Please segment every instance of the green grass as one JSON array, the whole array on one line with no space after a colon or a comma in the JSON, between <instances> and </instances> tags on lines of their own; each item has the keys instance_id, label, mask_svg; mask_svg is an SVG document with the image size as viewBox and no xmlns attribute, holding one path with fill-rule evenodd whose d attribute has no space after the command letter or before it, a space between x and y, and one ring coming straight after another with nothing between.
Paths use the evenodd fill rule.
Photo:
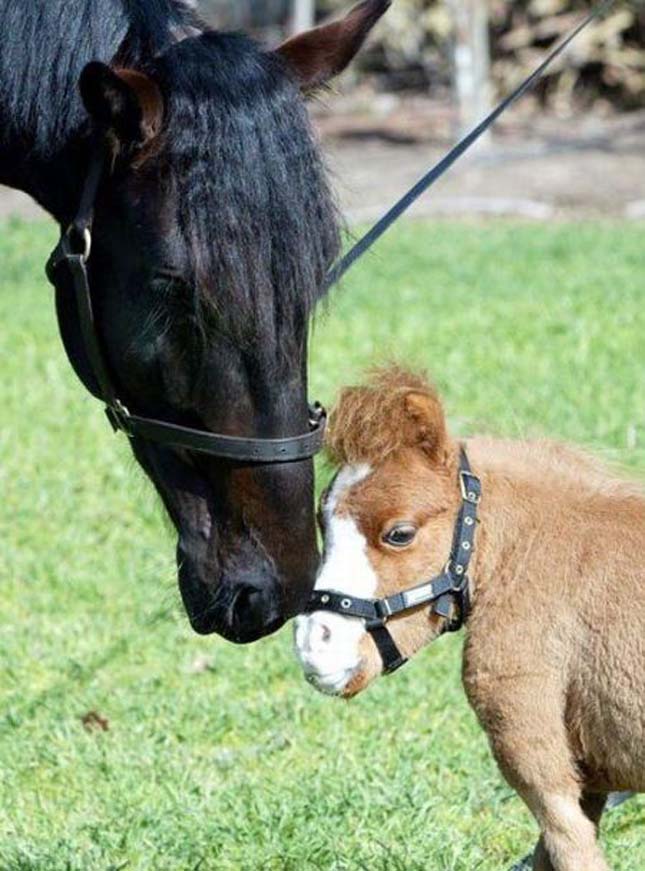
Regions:
<instances>
[{"instance_id":1,"label":"green grass","mask_svg":"<svg viewBox=\"0 0 645 871\"><path fill-rule=\"evenodd\" d=\"M14 224L0 227L0 537L0 870L5 871L204 871L340 869L379 871L502 871L530 847L536 833L530 815L499 776L460 686L460 637L442 640L392 679L382 681L350 704L324 699L304 684L292 654L290 630L245 649L190 634L175 589L172 538L149 487L129 456L126 440L113 438L98 405L79 388L61 352L42 264L54 237L51 227ZM354 273L317 321L312 345L312 395L326 401L366 365L392 355L428 367L444 393L451 421L459 433L482 428L513 436L544 433L584 443L641 471L645 470L645 291L645 226L621 224L537 225L401 224ZM607 818L604 833L612 868L624 871L645 867L645 803L639 798ZM110 719L108 732L85 731L80 718L91 709ZM210 668L195 672L191 664L207 655Z\"/></svg>"}]
</instances>

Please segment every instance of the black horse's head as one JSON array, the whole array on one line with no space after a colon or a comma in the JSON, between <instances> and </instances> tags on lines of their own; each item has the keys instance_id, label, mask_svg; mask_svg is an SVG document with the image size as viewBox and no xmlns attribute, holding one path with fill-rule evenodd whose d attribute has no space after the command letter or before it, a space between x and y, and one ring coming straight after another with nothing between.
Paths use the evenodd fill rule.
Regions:
<instances>
[{"instance_id":1,"label":"black horse's head","mask_svg":"<svg viewBox=\"0 0 645 871\"><path fill-rule=\"evenodd\" d=\"M349 63L373 24L389 5L388 0L365 0L341 21L291 39L275 52L264 51L242 36L206 32L176 42L142 69L91 63L82 73L81 94L95 126L110 139L113 160L96 199L90 277L99 331L118 392L133 413L227 434L277 438L307 431L307 324L314 304L323 291L325 273L340 248L334 209L306 114L302 92L320 86ZM317 563L313 501L313 471L311 461L275 466L244 466L135 439L132 444L137 459L154 483L177 530L180 589L192 624L199 633L217 632L236 642L249 642L276 629L299 609L311 589ZM95 389L86 366L83 378Z\"/></svg>"}]
</instances>

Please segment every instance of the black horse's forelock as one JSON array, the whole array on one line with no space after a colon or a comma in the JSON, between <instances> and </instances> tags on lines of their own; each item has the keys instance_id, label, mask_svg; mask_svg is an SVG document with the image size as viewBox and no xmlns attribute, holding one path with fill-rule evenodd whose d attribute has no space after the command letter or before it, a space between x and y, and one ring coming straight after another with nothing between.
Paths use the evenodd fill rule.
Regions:
<instances>
[{"instance_id":1,"label":"black horse's forelock","mask_svg":"<svg viewBox=\"0 0 645 871\"><path fill-rule=\"evenodd\" d=\"M160 157L173 177L178 199L181 229L192 256L194 285L198 290L199 309L205 318L214 312L237 342L254 343L272 359L293 358L293 341L302 339L304 326L324 287L324 275L339 250L338 222L319 153L299 88L279 57L242 36L210 32L172 46L156 60L152 72L163 87L166 114L163 150Z\"/></svg>"}]
</instances>

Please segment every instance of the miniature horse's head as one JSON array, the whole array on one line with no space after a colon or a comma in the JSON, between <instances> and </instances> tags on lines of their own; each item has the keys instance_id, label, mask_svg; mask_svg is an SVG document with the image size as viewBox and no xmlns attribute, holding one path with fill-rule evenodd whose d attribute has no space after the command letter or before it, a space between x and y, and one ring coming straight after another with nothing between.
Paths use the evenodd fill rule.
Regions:
<instances>
[{"instance_id":1,"label":"miniature horse's head","mask_svg":"<svg viewBox=\"0 0 645 871\"><path fill-rule=\"evenodd\" d=\"M342 467L321 499L320 519L325 545L323 562L315 587L361 598L381 598L411 587L437 574L444 566L451 547L455 517L461 497L457 481L458 447L448 436L442 407L437 395L424 378L394 367L377 372L367 385L344 389L330 420L329 449L332 460ZM361 619L321 611L297 618L296 627L296 650L308 678L321 692L352 697L382 672L382 660ZM387 627L403 655L409 657L441 632L444 621L425 606L390 620Z\"/></svg>"},{"instance_id":2,"label":"miniature horse's head","mask_svg":"<svg viewBox=\"0 0 645 871\"><path fill-rule=\"evenodd\" d=\"M90 276L99 329L118 392L132 413L236 436L279 437L304 433L308 427L306 360L308 320L315 302L323 294L325 273L339 250L339 235L334 209L306 114L303 93L322 85L347 65L390 0L365 0L343 20L291 39L276 51L265 51L244 37L204 31L178 40L143 66L89 64L81 77L81 95L95 126L111 143L111 161L96 202ZM199 633L217 632L235 642L249 642L276 629L300 608L311 588L317 564L311 462L248 467L133 440L134 454L155 485L177 530L180 589L192 624ZM97 392L90 371L80 363L86 383Z\"/></svg>"}]
</instances>

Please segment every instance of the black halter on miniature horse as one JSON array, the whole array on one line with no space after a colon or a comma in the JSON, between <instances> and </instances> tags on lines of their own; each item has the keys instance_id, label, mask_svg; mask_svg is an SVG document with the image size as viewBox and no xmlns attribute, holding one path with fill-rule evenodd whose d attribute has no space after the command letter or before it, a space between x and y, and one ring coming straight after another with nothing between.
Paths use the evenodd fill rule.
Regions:
<instances>
[{"instance_id":1,"label":"black halter on miniature horse","mask_svg":"<svg viewBox=\"0 0 645 871\"><path fill-rule=\"evenodd\" d=\"M77 215L50 256L46 268L47 276L56 289L58 318L60 327L60 297L69 291L70 281L74 292L84 348L105 405L107 417L115 432L121 431L131 438L137 437L163 445L206 454L238 463L253 464L267 464L297 462L314 456L322 449L326 422L326 412L320 404L310 405L310 431L301 435L282 438L263 438L230 436L187 427L131 413L120 399L103 352L98 328L94 315L91 290L87 269L92 247L93 207L107 157L107 149L99 142L94 151ZM66 352L74 369L74 358L71 350L66 344Z\"/></svg>"},{"instance_id":2,"label":"black halter on miniature horse","mask_svg":"<svg viewBox=\"0 0 645 871\"><path fill-rule=\"evenodd\" d=\"M346 616L364 619L367 630L372 636L382 658L385 674L391 674L406 663L386 625L389 619L427 604L432 605L432 611L446 620L444 631L457 632L467 619L470 608L470 601L468 568L473 554L478 508L482 495L481 481L472 471L464 448L461 449L459 467L459 482L462 498L462 503L456 519L450 556L442 572L430 580L393 595L378 599L361 599L331 590L314 590L305 612L327 611Z\"/></svg>"}]
</instances>

